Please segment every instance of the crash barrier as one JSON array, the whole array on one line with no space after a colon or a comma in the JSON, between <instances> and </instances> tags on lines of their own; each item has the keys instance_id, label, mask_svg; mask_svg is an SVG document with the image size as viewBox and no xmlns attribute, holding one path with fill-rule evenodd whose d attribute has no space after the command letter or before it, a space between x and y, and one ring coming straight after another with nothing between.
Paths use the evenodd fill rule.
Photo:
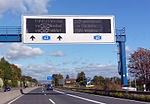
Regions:
<instances>
[{"instance_id":1,"label":"crash barrier","mask_svg":"<svg viewBox=\"0 0 150 104\"><path fill-rule=\"evenodd\" d=\"M113 90L105 90L99 89L85 88L74 88L68 87L64 87L62 88L70 89L83 90L97 91L101 92L105 92L108 93L106 92L113 93L120 93L133 94L147 95L150 95L150 91L127 91Z\"/></svg>"}]
</instances>

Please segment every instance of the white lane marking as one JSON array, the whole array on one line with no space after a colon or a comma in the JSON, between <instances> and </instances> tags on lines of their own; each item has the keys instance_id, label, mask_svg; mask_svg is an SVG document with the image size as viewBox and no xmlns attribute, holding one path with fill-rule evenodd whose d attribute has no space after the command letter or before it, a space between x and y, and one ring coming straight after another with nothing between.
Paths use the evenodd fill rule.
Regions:
<instances>
[{"instance_id":1,"label":"white lane marking","mask_svg":"<svg viewBox=\"0 0 150 104\"><path fill-rule=\"evenodd\" d=\"M51 99L48 100L53 104L55 104L55 102Z\"/></svg>"},{"instance_id":2,"label":"white lane marking","mask_svg":"<svg viewBox=\"0 0 150 104\"><path fill-rule=\"evenodd\" d=\"M143 104L149 104L146 102L138 101L129 99L119 98L112 97L108 96L98 95L90 94L82 92L83 93L79 92L78 92L67 90L57 89L63 91L76 93L85 95L89 95L94 96L92 95L99 97L107 98L120 100L124 101L135 102Z\"/></svg>"},{"instance_id":3,"label":"white lane marking","mask_svg":"<svg viewBox=\"0 0 150 104\"><path fill-rule=\"evenodd\" d=\"M8 103L9 104L13 103L15 101L24 95L20 95L22 96L19 96Z\"/></svg>"},{"instance_id":4,"label":"white lane marking","mask_svg":"<svg viewBox=\"0 0 150 104\"><path fill-rule=\"evenodd\" d=\"M52 90L54 91L62 94L66 94L63 92L61 92L57 90Z\"/></svg>"},{"instance_id":5,"label":"white lane marking","mask_svg":"<svg viewBox=\"0 0 150 104\"><path fill-rule=\"evenodd\" d=\"M85 98L73 95L69 94L66 94L69 96L80 99L84 100L98 104L107 104L105 103L104 103L97 101Z\"/></svg>"},{"instance_id":6,"label":"white lane marking","mask_svg":"<svg viewBox=\"0 0 150 104\"><path fill-rule=\"evenodd\" d=\"M121 98L117 98L108 96L98 95L94 95L94 96L106 98L116 99L119 100L131 102L135 102L143 104L147 104L149 103L145 102L133 100Z\"/></svg>"},{"instance_id":7,"label":"white lane marking","mask_svg":"<svg viewBox=\"0 0 150 104\"><path fill-rule=\"evenodd\" d=\"M85 98L73 95L69 94L66 94L66 95L76 98L84 100L98 104L107 104L105 103L104 103L97 101ZM60 91L54 90L56 92L64 94L66 93Z\"/></svg>"}]
</instances>

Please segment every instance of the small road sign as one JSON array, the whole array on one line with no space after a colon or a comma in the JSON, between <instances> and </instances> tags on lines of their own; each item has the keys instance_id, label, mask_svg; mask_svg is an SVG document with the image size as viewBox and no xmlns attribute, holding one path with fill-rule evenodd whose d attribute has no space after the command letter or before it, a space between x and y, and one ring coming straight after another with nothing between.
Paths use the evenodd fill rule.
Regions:
<instances>
[{"instance_id":1,"label":"small road sign","mask_svg":"<svg viewBox=\"0 0 150 104\"><path fill-rule=\"evenodd\" d=\"M47 80L53 81L51 80L53 79L52 76L47 76Z\"/></svg>"},{"instance_id":2,"label":"small road sign","mask_svg":"<svg viewBox=\"0 0 150 104\"><path fill-rule=\"evenodd\" d=\"M90 86L91 85L90 81L91 83L91 78L88 77L87 80L87 86Z\"/></svg>"}]
</instances>

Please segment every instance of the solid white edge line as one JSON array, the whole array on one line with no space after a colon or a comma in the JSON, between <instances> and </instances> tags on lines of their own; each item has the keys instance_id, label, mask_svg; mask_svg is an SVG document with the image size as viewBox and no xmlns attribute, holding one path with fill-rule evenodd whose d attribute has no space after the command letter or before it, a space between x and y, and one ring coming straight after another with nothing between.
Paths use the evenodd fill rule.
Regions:
<instances>
[{"instance_id":1,"label":"solid white edge line","mask_svg":"<svg viewBox=\"0 0 150 104\"><path fill-rule=\"evenodd\" d=\"M97 101L85 98L73 95L69 94L66 94L69 96L80 99L91 102L98 104L107 104L105 103L104 103Z\"/></svg>"},{"instance_id":2,"label":"solid white edge line","mask_svg":"<svg viewBox=\"0 0 150 104\"><path fill-rule=\"evenodd\" d=\"M107 98L121 100L123 101L136 102L144 104L148 104L148 102L145 102L133 100L129 99L121 98L111 97L109 96L97 95L86 93L77 92L73 91L67 90L69 92L78 93L79 94L90 95L94 95L94 96ZM65 90L59 89L59 90L63 91L67 91Z\"/></svg>"},{"instance_id":3,"label":"solid white edge line","mask_svg":"<svg viewBox=\"0 0 150 104\"><path fill-rule=\"evenodd\" d=\"M148 104L148 102L145 102L133 100L129 99L121 98L117 98L108 96L98 95L94 95L94 96L107 98L115 99L125 101L131 102L135 102L143 104Z\"/></svg>"},{"instance_id":4,"label":"solid white edge line","mask_svg":"<svg viewBox=\"0 0 150 104\"><path fill-rule=\"evenodd\" d=\"M48 100L53 104L55 104L55 102L51 99Z\"/></svg>"},{"instance_id":5,"label":"solid white edge line","mask_svg":"<svg viewBox=\"0 0 150 104\"><path fill-rule=\"evenodd\" d=\"M69 94L66 94L66 95L76 98L84 100L95 103L100 104L107 104L105 103L104 103L97 101L85 98L73 95ZM54 90L56 92L64 94L66 93L60 91Z\"/></svg>"},{"instance_id":6,"label":"solid white edge line","mask_svg":"<svg viewBox=\"0 0 150 104\"><path fill-rule=\"evenodd\" d=\"M16 98L10 101L8 104L10 104L17 100L18 99L24 95L21 95Z\"/></svg>"}]
</instances>

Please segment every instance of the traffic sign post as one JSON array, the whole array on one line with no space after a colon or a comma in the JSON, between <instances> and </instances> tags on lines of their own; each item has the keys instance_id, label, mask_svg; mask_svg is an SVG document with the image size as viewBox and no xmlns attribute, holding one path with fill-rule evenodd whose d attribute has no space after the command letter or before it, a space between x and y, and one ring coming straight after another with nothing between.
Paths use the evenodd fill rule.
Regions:
<instances>
[{"instance_id":1,"label":"traffic sign post","mask_svg":"<svg viewBox=\"0 0 150 104\"><path fill-rule=\"evenodd\" d=\"M69 43L74 44L80 43L78 44L88 44L86 43L97 44L102 43L111 44L116 42L115 39L115 31L114 20L114 16L80 16L82 15L76 16L60 16L62 15L55 16L51 15L43 16L30 16L26 15L24 16L23 17L23 26L22 30L23 34L23 43L44 43L49 44L51 43L62 44L60 43L65 44Z\"/></svg>"}]
</instances>

